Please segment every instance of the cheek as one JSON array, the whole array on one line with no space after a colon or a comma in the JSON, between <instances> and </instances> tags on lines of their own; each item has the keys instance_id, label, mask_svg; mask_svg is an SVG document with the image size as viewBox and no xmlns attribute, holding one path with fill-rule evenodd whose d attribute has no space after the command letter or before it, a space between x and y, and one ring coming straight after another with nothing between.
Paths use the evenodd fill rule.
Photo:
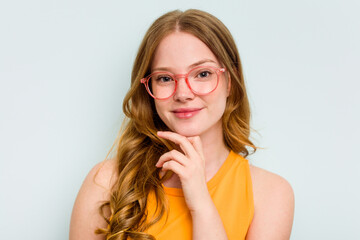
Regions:
<instances>
[{"instance_id":1,"label":"cheek","mask_svg":"<svg viewBox=\"0 0 360 240\"><path fill-rule=\"evenodd\" d=\"M155 108L158 115L160 115L161 111L162 113L162 108L160 104L159 105L155 99Z\"/></svg>"},{"instance_id":2,"label":"cheek","mask_svg":"<svg viewBox=\"0 0 360 240\"><path fill-rule=\"evenodd\" d=\"M226 107L227 98L226 94L226 90L223 90L222 88L222 90L213 95L209 95L206 99L204 99L208 106L210 113L209 111L210 116L216 119L222 118L223 115Z\"/></svg>"},{"instance_id":3,"label":"cheek","mask_svg":"<svg viewBox=\"0 0 360 240\"><path fill-rule=\"evenodd\" d=\"M216 113L220 119L221 118L222 118L225 111L226 105L226 100L228 99L224 98L223 98L219 99L219 100L216 106Z\"/></svg>"},{"instance_id":4,"label":"cheek","mask_svg":"<svg viewBox=\"0 0 360 240\"><path fill-rule=\"evenodd\" d=\"M228 97L229 96L230 88L228 80L224 79L223 78L224 82L223 80L222 84L219 84L219 88L217 93L215 97L217 100L218 104L222 106L225 105Z\"/></svg>"},{"instance_id":5,"label":"cheek","mask_svg":"<svg viewBox=\"0 0 360 240\"><path fill-rule=\"evenodd\" d=\"M216 97L214 103L215 103L214 105L215 107L214 112L218 117L222 118L222 117L224 113L225 112L228 95L227 93L228 93L227 89L222 89L222 90Z\"/></svg>"},{"instance_id":6,"label":"cheek","mask_svg":"<svg viewBox=\"0 0 360 240\"><path fill-rule=\"evenodd\" d=\"M155 108L157 113L161 119L162 121L166 123L165 116L166 103L165 105L164 102L159 102L155 100Z\"/></svg>"}]
</instances>

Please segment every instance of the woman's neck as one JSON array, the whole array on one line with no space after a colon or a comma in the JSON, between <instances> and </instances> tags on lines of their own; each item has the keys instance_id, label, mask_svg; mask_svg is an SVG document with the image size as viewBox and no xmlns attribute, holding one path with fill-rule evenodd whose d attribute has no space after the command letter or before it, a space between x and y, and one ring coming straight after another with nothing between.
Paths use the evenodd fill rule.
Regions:
<instances>
[{"instance_id":1,"label":"woman's neck","mask_svg":"<svg viewBox=\"0 0 360 240\"><path fill-rule=\"evenodd\" d=\"M203 149L203 153L205 158L206 164L205 162L206 180L208 181L215 175L226 159L229 154L229 150L226 146L224 142L223 136L222 127L220 127L215 131L205 133L200 136L202 143Z\"/></svg>"}]
</instances>

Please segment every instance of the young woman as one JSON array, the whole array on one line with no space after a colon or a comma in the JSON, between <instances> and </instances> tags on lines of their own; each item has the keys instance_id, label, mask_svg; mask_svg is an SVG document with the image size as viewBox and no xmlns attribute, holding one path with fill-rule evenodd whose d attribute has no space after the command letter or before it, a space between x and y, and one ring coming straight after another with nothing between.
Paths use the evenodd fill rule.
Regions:
<instances>
[{"instance_id":1,"label":"young woman","mask_svg":"<svg viewBox=\"0 0 360 240\"><path fill-rule=\"evenodd\" d=\"M234 41L228 29L215 17L205 12L197 10L189 10L184 12L177 11L169 12L156 20L145 35L133 67L131 87L124 100L123 109L127 117L124 129L117 142L116 155L113 159L104 161L93 168L83 183L75 203L71 220L70 239L160 239L197 239L258 239L289 239L293 220L294 200L292 189L284 179L274 174L250 165L245 158L249 153L249 149L257 149L249 139L250 131L250 112L239 55Z\"/></svg>"}]
</instances>

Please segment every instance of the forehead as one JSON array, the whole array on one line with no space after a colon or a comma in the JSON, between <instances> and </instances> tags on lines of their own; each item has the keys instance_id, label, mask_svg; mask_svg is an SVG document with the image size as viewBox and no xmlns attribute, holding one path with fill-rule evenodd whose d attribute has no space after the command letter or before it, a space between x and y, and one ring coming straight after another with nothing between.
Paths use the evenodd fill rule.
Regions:
<instances>
[{"instance_id":1,"label":"forehead","mask_svg":"<svg viewBox=\"0 0 360 240\"><path fill-rule=\"evenodd\" d=\"M215 63L208 63L211 65L216 65L218 62L216 57L206 44L192 34L183 32L173 32L162 39L154 54L154 56L151 68L162 68L170 70L183 71L188 70L190 66L197 62L207 59L212 61Z\"/></svg>"}]
</instances>

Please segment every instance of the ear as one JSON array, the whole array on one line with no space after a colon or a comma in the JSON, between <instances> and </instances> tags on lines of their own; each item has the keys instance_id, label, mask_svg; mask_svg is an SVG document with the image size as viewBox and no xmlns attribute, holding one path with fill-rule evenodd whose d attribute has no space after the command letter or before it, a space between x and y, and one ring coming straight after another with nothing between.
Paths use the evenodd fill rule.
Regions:
<instances>
[{"instance_id":1,"label":"ear","mask_svg":"<svg viewBox=\"0 0 360 240\"><path fill-rule=\"evenodd\" d=\"M229 97L231 88L231 77L229 72L227 73L228 79L227 77L228 82L227 89L227 97Z\"/></svg>"}]
</instances>

